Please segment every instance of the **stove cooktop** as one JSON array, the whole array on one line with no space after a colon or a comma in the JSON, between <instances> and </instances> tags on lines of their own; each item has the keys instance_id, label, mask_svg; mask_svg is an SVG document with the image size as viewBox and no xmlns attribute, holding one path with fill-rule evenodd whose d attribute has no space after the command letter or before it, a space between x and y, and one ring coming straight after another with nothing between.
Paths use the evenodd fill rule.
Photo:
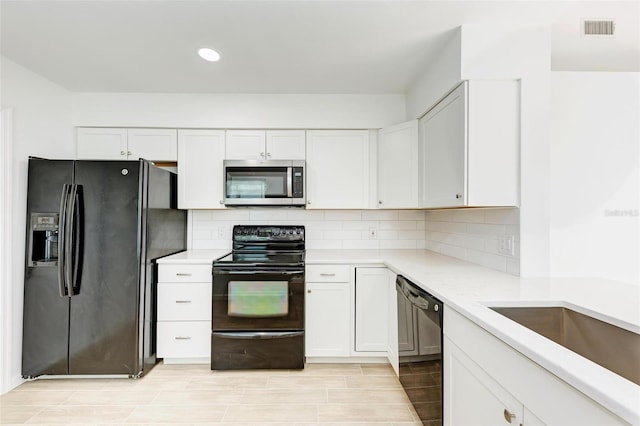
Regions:
<instances>
[{"instance_id":1,"label":"stove cooktop","mask_svg":"<svg viewBox=\"0 0 640 426\"><path fill-rule=\"evenodd\" d=\"M303 267L305 254L304 251L235 251L223 257L218 259L213 262L213 267L275 267Z\"/></svg>"}]
</instances>

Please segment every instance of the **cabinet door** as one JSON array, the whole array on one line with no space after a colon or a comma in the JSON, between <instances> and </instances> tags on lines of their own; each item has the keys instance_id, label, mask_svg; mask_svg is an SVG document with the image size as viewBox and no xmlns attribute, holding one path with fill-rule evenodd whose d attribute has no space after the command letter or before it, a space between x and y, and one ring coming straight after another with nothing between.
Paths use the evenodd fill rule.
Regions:
<instances>
[{"instance_id":1,"label":"cabinet door","mask_svg":"<svg viewBox=\"0 0 640 426\"><path fill-rule=\"evenodd\" d=\"M77 159L100 160L127 160L127 130L119 128L77 128Z\"/></svg>"},{"instance_id":2,"label":"cabinet door","mask_svg":"<svg viewBox=\"0 0 640 426\"><path fill-rule=\"evenodd\" d=\"M316 283L306 282L307 290L305 300L306 319L305 324L305 350L306 356L349 356L350 326L351 328L350 313L349 283L332 283L328 282Z\"/></svg>"},{"instance_id":3,"label":"cabinet door","mask_svg":"<svg viewBox=\"0 0 640 426\"><path fill-rule=\"evenodd\" d=\"M305 149L305 130L268 130L266 133L266 151L267 159L280 160L303 160L306 158Z\"/></svg>"},{"instance_id":4,"label":"cabinet door","mask_svg":"<svg viewBox=\"0 0 640 426\"><path fill-rule=\"evenodd\" d=\"M378 142L378 208L418 208L418 185L419 181L418 170L419 165L418 148L418 119L380 130Z\"/></svg>"},{"instance_id":5,"label":"cabinet door","mask_svg":"<svg viewBox=\"0 0 640 426\"><path fill-rule=\"evenodd\" d=\"M355 299L355 351L366 351L387 352L388 319L387 314L388 309L387 294L388 280L386 268L356 268Z\"/></svg>"},{"instance_id":6,"label":"cabinet door","mask_svg":"<svg viewBox=\"0 0 640 426\"><path fill-rule=\"evenodd\" d=\"M516 425L522 422L523 405L496 382L486 373L449 339L445 338L444 384L449 388L445 389L444 412L444 425L457 425L492 426L510 423Z\"/></svg>"},{"instance_id":7,"label":"cabinet door","mask_svg":"<svg viewBox=\"0 0 640 426\"><path fill-rule=\"evenodd\" d=\"M179 130L178 135L178 179L179 195L178 206L182 209L195 209L204 208L209 209L224 208L223 193L223 161L225 157L225 132L221 130Z\"/></svg>"},{"instance_id":8,"label":"cabinet door","mask_svg":"<svg viewBox=\"0 0 640 426\"><path fill-rule=\"evenodd\" d=\"M397 376L399 373L398 340L398 329L397 306L396 274L390 270L387 270L387 316L388 320L387 341L387 356L389 361Z\"/></svg>"},{"instance_id":9,"label":"cabinet door","mask_svg":"<svg viewBox=\"0 0 640 426\"><path fill-rule=\"evenodd\" d=\"M127 133L128 145L128 159L135 159L143 158L147 160L173 162L177 161L177 130L173 129L128 129Z\"/></svg>"},{"instance_id":10,"label":"cabinet door","mask_svg":"<svg viewBox=\"0 0 640 426\"><path fill-rule=\"evenodd\" d=\"M423 160L422 207L451 207L464 205L466 201L466 153L467 135L466 102L467 85L466 81L441 101L420 120L420 142L423 146Z\"/></svg>"},{"instance_id":11,"label":"cabinet door","mask_svg":"<svg viewBox=\"0 0 640 426\"><path fill-rule=\"evenodd\" d=\"M265 142L265 130L226 130L226 159L243 160L262 160L266 159Z\"/></svg>"},{"instance_id":12,"label":"cabinet door","mask_svg":"<svg viewBox=\"0 0 640 426\"><path fill-rule=\"evenodd\" d=\"M369 135L367 130L317 130L307 132L306 150L307 154L307 208L314 209L338 208L343 209L362 209L368 207L369 195Z\"/></svg>"}]
</instances>

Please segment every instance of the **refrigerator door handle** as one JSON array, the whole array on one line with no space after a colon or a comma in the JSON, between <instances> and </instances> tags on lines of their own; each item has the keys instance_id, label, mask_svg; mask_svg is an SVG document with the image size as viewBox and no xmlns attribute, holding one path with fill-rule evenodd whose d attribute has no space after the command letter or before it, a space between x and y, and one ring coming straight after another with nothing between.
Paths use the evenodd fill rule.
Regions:
<instances>
[{"instance_id":1,"label":"refrigerator door handle","mask_svg":"<svg viewBox=\"0 0 640 426\"><path fill-rule=\"evenodd\" d=\"M83 251L83 221L82 214L83 208L82 185L74 184L73 187L71 197L70 215L71 219L70 224L70 251L72 255L69 263L70 277L69 283L71 296L76 295L80 293L80 274L81 258Z\"/></svg>"},{"instance_id":2,"label":"refrigerator door handle","mask_svg":"<svg viewBox=\"0 0 640 426\"><path fill-rule=\"evenodd\" d=\"M58 280L59 292L61 297L68 297L69 293L65 274L67 261L66 254L67 237L66 239L68 224L67 219L68 202L71 184L63 184L60 206L59 221L59 242L58 265Z\"/></svg>"}]
</instances>

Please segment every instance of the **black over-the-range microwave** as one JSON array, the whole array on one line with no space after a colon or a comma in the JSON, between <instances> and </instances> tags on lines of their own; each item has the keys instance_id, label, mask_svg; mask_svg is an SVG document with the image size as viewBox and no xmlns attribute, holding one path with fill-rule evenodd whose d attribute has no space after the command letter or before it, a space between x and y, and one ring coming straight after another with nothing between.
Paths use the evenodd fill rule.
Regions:
<instances>
[{"instance_id":1,"label":"black over-the-range microwave","mask_svg":"<svg viewBox=\"0 0 640 426\"><path fill-rule=\"evenodd\" d=\"M305 160L224 160L224 201L226 205L235 206L304 206L306 202L305 187Z\"/></svg>"}]
</instances>

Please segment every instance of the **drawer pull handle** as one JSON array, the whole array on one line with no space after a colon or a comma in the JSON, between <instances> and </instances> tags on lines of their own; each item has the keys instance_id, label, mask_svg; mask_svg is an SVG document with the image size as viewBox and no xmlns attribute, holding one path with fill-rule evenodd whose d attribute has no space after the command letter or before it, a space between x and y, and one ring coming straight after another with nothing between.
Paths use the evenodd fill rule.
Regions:
<instances>
[{"instance_id":1,"label":"drawer pull handle","mask_svg":"<svg viewBox=\"0 0 640 426\"><path fill-rule=\"evenodd\" d=\"M193 302L190 300L176 300L175 304L185 304Z\"/></svg>"},{"instance_id":2,"label":"drawer pull handle","mask_svg":"<svg viewBox=\"0 0 640 426\"><path fill-rule=\"evenodd\" d=\"M191 340L191 337L189 336L177 336L176 335L175 340Z\"/></svg>"},{"instance_id":3,"label":"drawer pull handle","mask_svg":"<svg viewBox=\"0 0 640 426\"><path fill-rule=\"evenodd\" d=\"M514 421L516 417L516 415L511 413L506 409L505 408L503 414L506 421L510 424L511 424L513 419Z\"/></svg>"},{"instance_id":4,"label":"drawer pull handle","mask_svg":"<svg viewBox=\"0 0 640 426\"><path fill-rule=\"evenodd\" d=\"M337 274L333 273L320 273L320 276L334 276Z\"/></svg>"},{"instance_id":5,"label":"drawer pull handle","mask_svg":"<svg viewBox=\"0 0 640 426\"><path fill-rule=\"evenodd\" d=\"M176 273L176 276L192 276L192 274L190 273Z\"/></svg>"}]
</instances>

